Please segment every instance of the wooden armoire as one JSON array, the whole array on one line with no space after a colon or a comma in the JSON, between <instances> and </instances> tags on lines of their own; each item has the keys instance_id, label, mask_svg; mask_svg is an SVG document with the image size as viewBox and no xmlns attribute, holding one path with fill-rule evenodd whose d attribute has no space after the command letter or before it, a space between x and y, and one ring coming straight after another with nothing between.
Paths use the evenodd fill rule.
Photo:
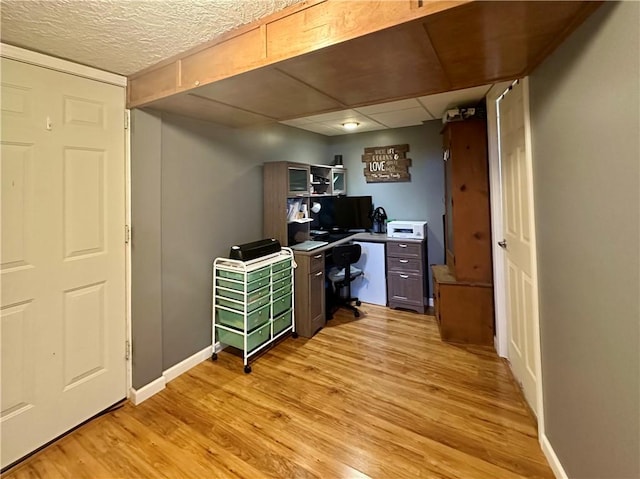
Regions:
<instances>
[{"instance_id":1,"label":"wooden armoire","mask_svg":"<svg viewBox=\"0 0 640 479\"><path fill-rule=\"evenodd\" d=\"M433 278L435 312L442 339L446 341L475 344L493 345L494 327L494 311L493 302L491 232L486 120L473 119L447 123L442 130L445 168L445 243L446 265L431 265Z\"/></svg>"}]
</instances>

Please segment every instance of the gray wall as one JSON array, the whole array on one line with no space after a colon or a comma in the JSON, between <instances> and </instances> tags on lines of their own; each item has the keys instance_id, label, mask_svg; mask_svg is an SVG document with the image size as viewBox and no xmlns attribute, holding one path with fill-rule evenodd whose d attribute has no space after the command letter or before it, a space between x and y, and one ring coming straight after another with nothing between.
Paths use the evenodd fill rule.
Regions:
<instances>
[{"instance_id":1,"label":"gray wall","mask_svg":"<svg viewBox=\"0 0 640 479\"><path fill-rule=\"evenodd\" d=\"M434 120L418 126L330 137L330 157L332 161L335 154L343 154L343 163L348 170L347 183L349 196L369 195L373 197L374 207L383 206L390 219L407 220L426 220L428 224L428 264L444 264L444 246L442 220L444 212L444 173L442 157L441 120ZM409 169L411 176L411 182L383 183L367 183L363 172L364 164L361 159L365 147L396 145L394 144L409 144L410 150L407 157L412 159L412 165ZM430 273L429 275L429 295L433 292Z\"/></svg>"},{"instance_id":2,"label":"gray wall","mask_svg":"<svg viewBox=\"0 0 640 479\"><path fill-rule=\"evenodd\" d=\"M212 262L215 257L227 255L230 245L262 238L262 163L266 161L300 161L319 164L326 160L326 137L280 125L240 130L182 117L164 114L160 117L149 113L136 110L133 116L132 160L133 222L133 297L134 389L159 377L163 371L211 344L211 286Z\"/></svg>"},{"instance_id":3,"label":"gray wall","mask_svg":"<svg viewBox=\"0 0 640 479\"><path fill-rule=\"evenodd\" d=\"M537 227L543 386L546 435L569 476L575 478L640 478L640 386L639 231L640 201L639 169L640 3L606 3L531 75L531 108L535 202Z\"/></svg>"},{"instance_id":4,"label":"gray wall","mask_svg":"<svg viewBox=\"0 0 640 479\"><path fill-rule=\"evenodd\" d=\"M161 115L134 109L131 113L132 132L131 137L131 174L132 190L131 194L132 222L131 295L133 388L139 388L160 377L162 373L162 334L161 321L162 317L161 224L161 148L160 140L162 124Z\"/></svg>"}]
</instances>

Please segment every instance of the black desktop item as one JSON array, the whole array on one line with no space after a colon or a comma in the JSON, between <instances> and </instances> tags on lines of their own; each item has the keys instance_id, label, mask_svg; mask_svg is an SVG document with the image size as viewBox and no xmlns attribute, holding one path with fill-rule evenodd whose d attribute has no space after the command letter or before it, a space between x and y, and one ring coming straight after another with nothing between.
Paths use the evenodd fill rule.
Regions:
<instances>
[{"instance_id":1,"label":"black desktop item","mask_svg":"<svg viewBox=\"0 0 640 479\"><path fill-rule=\"evenodd\" d=\"M279 252L281 251L281 246L278 240L271 238L238 245L231 246L229 257L231 259L243 261L250 261L260 257Z\"/></svg>"},{"instance_id":2,"label":"black desktop item","mask_svg":"<svg viewBox=\"0 0 640 479\"><path fill-rule=\"evenodd\" d=\"M346 231L352 231L356 230L369 231L373 228L372 214L373 210L372 196L338 196L333 199L334 215L334 227Z\"/></svg>"},{"instance_id":3,"label":"black desktop item","mask_svg":"<svg viewBox=\"0 0 640 479\"><path fill-rule=\"evenodd\" d=\"M372 217L373 225L373 233L381 233L383 234L387 232L386 227L387 214L383 207L377 207L373 213Z\"/></svg>"}]
</instances>

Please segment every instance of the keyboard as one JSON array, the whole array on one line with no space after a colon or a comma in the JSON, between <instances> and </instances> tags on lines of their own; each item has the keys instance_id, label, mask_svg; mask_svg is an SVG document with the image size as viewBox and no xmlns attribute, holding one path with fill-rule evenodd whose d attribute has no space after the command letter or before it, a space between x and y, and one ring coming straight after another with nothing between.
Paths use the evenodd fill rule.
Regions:
<instances>
[{"instance_id":1,"label":"keyboard","mask_svg":"<svg viewBox=\"0 0 640 479\"><path fill-rule=\"evenodd\" d=\"M293 250L304 251L310 251L317 248L327 245L329 243L326 241L318 241L308 240L289 247Z\"/></svg>"}]
</instances>

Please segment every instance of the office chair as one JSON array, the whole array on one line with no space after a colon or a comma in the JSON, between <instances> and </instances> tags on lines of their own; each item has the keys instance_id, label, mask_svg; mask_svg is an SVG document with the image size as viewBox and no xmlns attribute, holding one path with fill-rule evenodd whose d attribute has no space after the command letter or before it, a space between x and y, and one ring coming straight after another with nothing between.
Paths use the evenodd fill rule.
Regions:
<instances>
[{"instance_id":1,"label":"office chair","mask_svg":"<svg viewBox=\"0 0 640 479\"><path fill-rule=\"evenodd\" d=\"M338 298L337 305L353 311L354 317L360 317L360 311L350 303L355 301L357 306L361 306L361 302L356 298L351 297L351 282L355 279L363 274L363 270L351 265L360 259L361 253L361 245L348 243L334 246L331 253L334 266L329 272L328 277L333 286L334 293L334 297ZM346 292L343 297L340 293L342 288L346 288ZM349 275L345 274L346 271L350 271ZM333 315L329 313L329 319Z\"/></svg>"}]
</instances>

